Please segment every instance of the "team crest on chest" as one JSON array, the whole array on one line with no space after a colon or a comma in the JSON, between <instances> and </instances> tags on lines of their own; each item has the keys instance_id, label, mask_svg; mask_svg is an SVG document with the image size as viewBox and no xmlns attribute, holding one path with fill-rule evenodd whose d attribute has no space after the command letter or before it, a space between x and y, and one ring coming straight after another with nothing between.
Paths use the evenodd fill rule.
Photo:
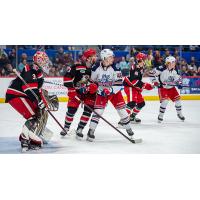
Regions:
<instances>
[{"instance_id":1,"label":"team crest on chest","mask_svg":"<svg viewBox=\"0 0 200 200\"><path fill-rule=\"evenodd\" d=\"M137 76L138 76L138 72L136 70L134 74Z\"/></svg>"}]
</instances>

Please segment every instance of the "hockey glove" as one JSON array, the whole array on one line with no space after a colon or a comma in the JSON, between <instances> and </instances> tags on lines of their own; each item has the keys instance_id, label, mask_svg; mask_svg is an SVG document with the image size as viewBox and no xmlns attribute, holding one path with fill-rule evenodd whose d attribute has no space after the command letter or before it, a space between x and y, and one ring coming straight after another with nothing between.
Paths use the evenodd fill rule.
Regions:
<instances>
[{"instance_id":1,"label":"hockey glove","mask_svg":"<svg viewBox=\"0 0 200 200\"><path fill-rule=\"evenodd\" d=\"M101 91L101 96L107 97L108 96L112 93L111 92L108 88L104 88L102 92Z\"/></svg>"},{"instance_id":2,"label":"hockey glove","mask_svg":"<svg viewBox=\"0 0 200 200\"><path fill-rule=\"evenodd\" d=\"M148 83L144 83L143 86L144 89L148 90L152 90L153 89L153 85L152 85Z\"/></svg>"},{"instance_id":3,"label":"hockey glove","mask_svg":"<svg viewBox=\"0 0 200 200\"><path fill-rule=\"evenodd\" d=\"M96 84L92 83L88 86L88 90L90 94L95 94L97 92L98 86Z\"/></svg>"},{"instance_id":4,"label":"hockey glove","mask_svg":"<svg viewBox=\"0 0 200 200\"><path fill-rule=\"evenodd\" d=\"M89 93L88 92L88 88L86 87L82 87L78 89L78 92L82 95Z\"/></svg>"},{"instance_id":5,"label":"hockey glove","mask_svg":"<svg viewBox=\"0 0 200 200\"><path fill-rule=\"evenodd\" d=\"M158 82L154 82L153 85L155 87L159 87L160 85L160 83Z\"/></svg>"}]
</instances>

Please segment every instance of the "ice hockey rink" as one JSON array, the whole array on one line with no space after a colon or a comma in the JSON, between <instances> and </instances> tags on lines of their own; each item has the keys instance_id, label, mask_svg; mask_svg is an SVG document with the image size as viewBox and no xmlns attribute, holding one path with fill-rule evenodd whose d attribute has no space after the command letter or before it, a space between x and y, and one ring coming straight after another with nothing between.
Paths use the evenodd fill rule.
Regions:
<instances>
[{"instance_id":1,"label":"ice hockey rink","mask_svg":"<svg viewBox=\"0 0 200 200\"><path fill-rule=\"evenodd\" d=\"M95 135L96 137L95 142L88 142L84 137L84 140L80 141L75 138L73 131L77 126L81 114L83 110L80 106L71 127L71 135L63 138L59 135L60 128L49 115L47 127L53 131L54 135L51 141L42 148L41 150L28 152L30 153L65 154L110 154L114 153L125 154L195 154L200 153L200 122L199 118L200 108L200 101L182 101L183 109L183 113L186 118L185 122L180 121L177 117L174 105L172 102L169 103L164 117L164 121L161 124L157 123L157 118L159 106L160 105L158 101L146 101L146 105L138 116L138 117L142 119L142 124L132 124L131 126L135 133L135 137L144 139L141 144L135 144L131 143L102 120L100 122L96 130ZM20 144L18 139L22 126L25 121L9 104L0 104L0 153L3 154L16 154L21 153ZM109 104L105 111L103 116L114 125L117 126L119 118L114 108ZM66 103L61 103L58 111L53 113L58 120L63 124L66 110ZM88 124L84 130L85 138L88 130ZM122 133L126 133L124 129Z\"/></svg>"}]
</instances>

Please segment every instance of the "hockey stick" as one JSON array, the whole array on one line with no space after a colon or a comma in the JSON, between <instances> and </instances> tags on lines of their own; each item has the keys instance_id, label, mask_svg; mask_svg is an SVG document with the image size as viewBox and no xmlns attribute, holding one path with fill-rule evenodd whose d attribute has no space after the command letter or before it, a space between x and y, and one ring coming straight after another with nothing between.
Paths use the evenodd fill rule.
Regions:
<instances>
[{"instance_id":1,"label":"hockey stick","mask_svg":"<svg viewBox=\"0 0 200 200\"><path fill-rule=\"evenodd\" d=\"M63 87L66 87L64 85L60 84L47 81L44 81L44 83L52 84L55 85Z\"/></svg>"},{"instance_id":2,"label":"hockey stick","mask_svg":"<svg viewBox=\"0 0 200 200\"><path fill-rule=\"evenodd\" d=\"M141 142L141 139L131 139L125 135L119 130L108 121L103 117L100 115L93 109L89 106L83 103L85 102L81 101L77 96L75 98L80 102L92 112L96 114L96 115L102 119L113 128L119 133L131 142L133 143L137 143ZM66 86L59 84L51 82L45 81L43 82L56 85L67 87Z\"/></svg>"},{"instance_id":3,"label":"hockey stick","mask_svg":"<svg viewBox=\"0 0 200 200\"><path fill-rule=\"evenodd\" d=\"M56 122L65 133L67 134L66 130L63 128L63 127L51 112L46 106L45 108L47 111ZM21 75L15 70L17 69L13 69L13 71L17 76L18 77L19 77L22 82L27 86L28 86L28 85ZM39 103L39 98L38 97L32 89L28 88L30 91L34 96L37 100Z\"/></svg>"},{"instance_id":4,"label":"hockey stick","mask_svg":"<svg viewBox=\"0 0 200 200\"><path fill-rule=\"evenodd\" d=\"M76 96L74 97L80 102L92 112L96 114L97 116L103 120L108 124L119 133L128 140L132 143L139 143L143 141L140 139L131 139L124 134L114 126L102 116L99 114L93 109L89 106L87 105Z\"/></svg>"}]
</instances>

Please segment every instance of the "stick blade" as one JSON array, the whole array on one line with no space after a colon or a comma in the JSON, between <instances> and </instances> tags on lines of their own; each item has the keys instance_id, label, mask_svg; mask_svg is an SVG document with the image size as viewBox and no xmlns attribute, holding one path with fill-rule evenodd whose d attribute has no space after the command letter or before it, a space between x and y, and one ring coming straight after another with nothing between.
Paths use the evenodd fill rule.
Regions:
<instances>
[{"instance_id":1,"label":"stick blade","mask_svg":"<svg viewBox=\"0 0 200 200\"><path fill-rule=\"evenodd\" d=\"M142 143L142 139L140 138L131 138L132 143L138 144L136 143Z\"/></svg>"}]
</instances>

